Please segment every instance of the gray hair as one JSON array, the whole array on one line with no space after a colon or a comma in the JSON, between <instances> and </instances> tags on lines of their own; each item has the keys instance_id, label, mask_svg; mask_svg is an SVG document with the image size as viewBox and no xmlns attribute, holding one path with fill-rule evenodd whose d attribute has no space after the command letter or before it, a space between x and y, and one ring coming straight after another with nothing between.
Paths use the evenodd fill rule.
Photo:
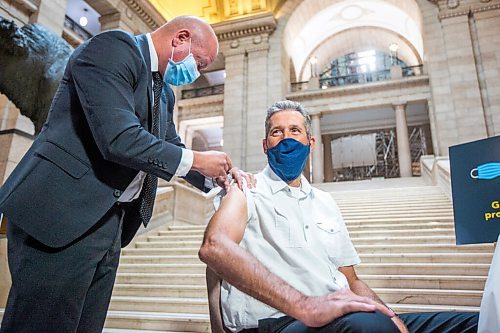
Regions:
<instances>
[{"instance_id":1,"label":"gray hair","mask_svg":"<svg viewBox=\"0 0 500 333\"><path fill-rule=\"evenodd\" d=\"M311 123L311 119L308 112L306 110L299 102L288 100L282 100L284 101L279 101L275 103L267 110L267 114L265 122L265 136L266 138L270 130L271 124L270 118L276 113L281 111L290 110L299 112L304 118L304 125L306 130L307 138L310 139L312 135Z\"/></svg>"}]
</instances>

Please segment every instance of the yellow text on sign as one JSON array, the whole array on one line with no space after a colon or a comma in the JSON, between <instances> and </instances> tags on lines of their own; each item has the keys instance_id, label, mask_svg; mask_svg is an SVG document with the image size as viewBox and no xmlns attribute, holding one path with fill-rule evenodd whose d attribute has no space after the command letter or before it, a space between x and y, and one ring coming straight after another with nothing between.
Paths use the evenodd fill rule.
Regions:
<instances>
[{"instance_id":1,"label":"yellow text on sign","mask_svg":"<svg viewBox=\"0 0 500 333\"><path fill-rule=\"evenodd\" d=\"M500 218L500 211L496 211L498 212L488 212L484 214L485 220L487 221L493 218ZM491 207L494 209L500 209L500 201L494 201L491 203Z\"/></svg>"}]
</instances>

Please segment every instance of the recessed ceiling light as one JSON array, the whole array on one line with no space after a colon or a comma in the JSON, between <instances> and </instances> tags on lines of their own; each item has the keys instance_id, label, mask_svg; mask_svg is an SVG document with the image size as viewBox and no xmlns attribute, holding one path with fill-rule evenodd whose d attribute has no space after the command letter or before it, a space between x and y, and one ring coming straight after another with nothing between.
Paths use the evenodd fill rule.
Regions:
<instances>
[{"instance_id":1,"label":"recessed ceiling light","mask_svg":"<svg viewBox=\"0 0 500 333\"><path fill-rule=\"evenodd\" d=\"M87 26L88 22L88 21L87 17L83 16L81 18L80 16L79 22L80 26L84 27Z\"/></svg>"}]
</instances>

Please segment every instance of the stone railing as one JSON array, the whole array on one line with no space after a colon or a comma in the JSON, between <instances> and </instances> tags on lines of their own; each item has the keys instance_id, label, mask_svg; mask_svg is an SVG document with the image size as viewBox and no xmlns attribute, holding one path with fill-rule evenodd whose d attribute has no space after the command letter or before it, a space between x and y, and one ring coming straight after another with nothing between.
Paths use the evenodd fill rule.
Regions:
<instances>
[{"instance_id":1,"label":"stone railing","mask_svg":"<svg viewBox=\"0 0 500 333\"><path fill-rule=\"evenodd\" d=\"M332 77L318 78L312 78L312 80L308 81L297 82L291 83L291 92L295 92L304 90L325 89L332 87L336 87L363 84L382 81L387 81L393 79L399 79L409 77L419 76L424 74L423 65L417 65L415 66L410 66L404 67L394 66L391 68L377 71L336 76Z\"/></svg>"},{"instance_id":2,"label":"stone railing","mask_svg":"<svg viewBox=\"0 0 500 333\"><path fill-rule=\"evenodd\" d=\"M452 199L451 182L449 157L436 157L433 155L425 155L420 158L421 171L421 175L423 180L430 185L439 186L445 195L451 200Z\"/></svg>"},{"instance_id":3,"label":"stone railing","mask_svg":"<svg viewBox=\"0 0 500 333\"><path fill-rule=\"evenodd\" d=\"M220 94L224 94L224 86L222 83L221 85L217 85L195 89L183 90L182 93L181 99L188 99L200 97L216 95Z\"/></svg>"},{"instance_id":4,"label":"stone railing","mask_svg":"<svg viewBox=\"0 0 500 333\"><path fill-rule=\"evenodd\" d=\"M148 232L155 228L176 223L180 224L201 225L205 225L214 213L213 200L218 191L214 190L208 193L204 193L194 188L182 180L178 180L171 182L160 181L158 188L152 218L147 229L143 228L139 228L138 235Z\"/></svg>"}]
</instances>

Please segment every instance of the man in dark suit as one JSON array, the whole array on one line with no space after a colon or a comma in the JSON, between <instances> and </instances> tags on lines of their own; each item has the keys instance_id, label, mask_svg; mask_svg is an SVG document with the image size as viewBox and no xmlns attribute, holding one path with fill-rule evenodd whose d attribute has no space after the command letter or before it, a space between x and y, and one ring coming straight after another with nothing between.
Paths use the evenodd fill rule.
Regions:
<instances>
[{"instance_id":1,"label":"man in dark suit","mask_svg":"<svg viewBox=\"0 0 500 333\"><path fill-rule=\"evenodd\" d=\"M32 146L0 190L0 211L8 217L8 255L12 284L0 332L101 332L110 300L121 248L129 243L142 223L146 226L151 217L158 177L169 180L174 176L183 176L199 189L206 190L205 179L215 179L221 184L227 183L226 173L231 171L237 179L249 176L232 167L230 159L222 152L193 152L183 148L172 121L174 96L169 84L179 85L191 83L199 76L198 70L206 67L215 59L218 49L217 39L211 27L202 20L192 17L177 17L152 33L135 37L123 31L110 31L99 34L77 48L69 59L64 76L54 97L47 121Z\"/></svg>"}]
</instances>

